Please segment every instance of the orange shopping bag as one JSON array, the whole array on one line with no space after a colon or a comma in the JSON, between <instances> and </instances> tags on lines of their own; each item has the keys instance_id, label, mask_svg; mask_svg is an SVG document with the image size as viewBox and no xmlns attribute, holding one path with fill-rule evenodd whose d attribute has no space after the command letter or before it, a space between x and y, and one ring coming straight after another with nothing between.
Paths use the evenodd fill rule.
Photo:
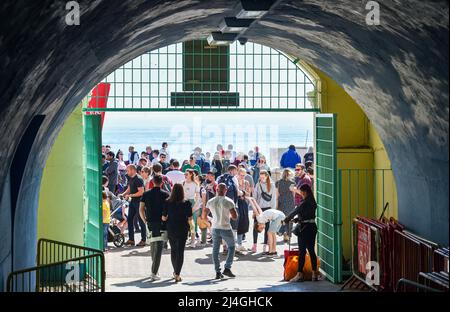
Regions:
<instances>
[{"instance_id":1,"label":"orange shopping bag","mask_svg":"<svg viewBox=\"0 0 450 312\"><path fill-rule=\"evenodd\" d=\"M285 250L284 273L284 281L288 281L293 278L297 274L298 270L298 263L299 253L297 249L291 250ZM308 251L305 258L305 264L303 268L304 280L312 280L312 268L311 261ZM317 270L320 266L320 261L317 256Z\"/></svg>"}]
</instances>

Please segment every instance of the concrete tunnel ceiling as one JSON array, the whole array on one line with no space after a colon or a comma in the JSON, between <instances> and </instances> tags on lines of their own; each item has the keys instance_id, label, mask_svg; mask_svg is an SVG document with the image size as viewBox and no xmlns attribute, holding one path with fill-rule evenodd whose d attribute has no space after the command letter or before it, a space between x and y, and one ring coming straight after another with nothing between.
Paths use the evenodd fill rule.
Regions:
<instances>
[{"instance_id":1,"label":"concrete tunnel ceiling","mask_svg":"<svg viewBox=\"0 0 450 312\"><path fill-rule=\"evenodd\" d=\"M381 1L381 26L368 26L365 21L367 1L319 0L290 1L280 0L264 18L251 26L244 35L251 41L272 47L301 58L326 73L345 89L359 104L377 129L390 157L397 184L399 204L399 218L413 230L431 239L448 244L448 1ZM36 239L34 231L18 232L24 229L36 228L37 203L41 176L46 159L56 136L69 114L94 85L119 66L147 51L185 40L207 37L211 31L216 31L224 16L234 16L233 7L237 1L113 1L109 0L79 1L81 10L81 26L69 26L65 24L65 1L44 0L23 2L5 0L0 3L0 107L1 151L0 173L7 173L19 141L31 119L38 114L46 115L31 152L32 158L25 170L16 210L15 245L19 249L26 249ZM1 178L0 189L4 189L6 178ZM0 216L7 216L2 206ZM16 260L23 265L29 260Z\"/></svg>"}]
</instances>

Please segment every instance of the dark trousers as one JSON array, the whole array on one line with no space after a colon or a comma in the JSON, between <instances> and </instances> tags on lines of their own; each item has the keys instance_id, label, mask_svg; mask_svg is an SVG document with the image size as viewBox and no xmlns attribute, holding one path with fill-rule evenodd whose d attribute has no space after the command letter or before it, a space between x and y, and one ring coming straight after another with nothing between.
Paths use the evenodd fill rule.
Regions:
<instances>
[{"instance_id":1,"label":"dark trousers","mask_svg":"<svg viewBox=\"0 0 450 312\"><path fill-rule=\"evenodd\" d=\"M175 275L180 275L184 260L184 252L186 241L186 237L181 237L175 238L171 237L173 238L169 238L169 240L171 248L171 260Z\"/></svg>"},{"instance_id":2,"label":"dark trousers","mask_svg":"<svg viewBox=\"0 0 450 312\"><path fill-rule=\"evenodd\" d=\"M256 244L257 244L258 236L257 226L258 224L256 218L257 217L254 217L253 234L253 243ZM270 222L268 222L265 224L264 235L264 244L267 244L268 240L268 237L267 232L269 228ZM269 208L262 208L260 209L264 212L266 210L271 209Z\"/></svg>"},{"instance_id":3,"label":"dark trousers","mask_svg":"<svg viewBox=\"0 0 450 312\"><path fill-rule=\"evenodd\" d=\"M162 240L160 241L151 242L150 247L151 256L152 260L152 267L151 269L153 274L157 274L160 266L163 248L164 243Z\"/></svg>"},{"instance_id":4,"label":"dark trousers","mask_svg":"<svg viewBox=\"0 0 450 312\"><path fill-rule=\"evenodd\" d=\"M301 225L303 229L298 237L299 258L298 267L298 272L302 272L304 267L306 254L306 250L308 250L310 258L313 271L317 271L317 257L314 249L317 232L317 227L315 223L307 223Z\"/></svg>"},{"instance_id":5,"label":"dark trousers","mask_svg":"<svg viewBox=\"0 0 450 312\"><path fill-rule=\"evenodd\" d=\"M146 241L146 229L144 221L140 218L139 213L139 202L135 202L131 201L129 205L129 209L128 218L129 222L128 223L128 231L129 239L133 241L134 241L134 223L133 221L135 217L136 215L141 229L141 239L142 241Z\"/></svg>"}]
</instances>

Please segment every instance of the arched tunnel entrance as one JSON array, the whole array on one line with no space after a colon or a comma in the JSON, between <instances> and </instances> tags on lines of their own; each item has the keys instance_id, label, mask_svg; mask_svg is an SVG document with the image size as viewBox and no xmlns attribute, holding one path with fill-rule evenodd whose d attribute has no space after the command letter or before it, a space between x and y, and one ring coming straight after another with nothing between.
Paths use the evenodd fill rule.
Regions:
<instances>
[{"instance_id":1,"label":"arched tunnel entrance","mask_svg":"<svg viewBox=\"0 0 450 312\"><path fill-rule=\"evenodd\" d=\"M275 48L306 61L332 78L356 101L375 127L389 155L397 186L399 219L410 229L427 238L448 245L448 92L448 5L446 1L427 3L412 0L408 6L394 2L381 6L383 20L379 26L368 26L365 21L365 6L359 2L330 4L325 1L277 1L268 13L245 32L245 37L254 42ZM0 165L4 178L0 179L1 201L0 220L5 239L0 254L0 261L3 274L34 264L38 193L45 161L59 130L74 108L95 84L119 66L147 51L185 40L208 37L210 33L216 31L222 18L235 15L235 7L228 1L188 1L153 3L123 3L113 6L107 1L81 3L81 23L77 27L65 24L66 9L49 1L24 7L12 1L4 1L1 5L1 14L9 29L7 34L2 32L3 67L0 99L2 103L0 122L5 133L0 139L2 161ZM9 178L21 139L37 114L45 116L36 135L29 152L20 185L11 182ZM409 16L414 22L410 24L400 16ZM2 15L12 15L17 17L11 20ZM427 12L426 17L416 12Z\"/></svg>"}]
</instances>

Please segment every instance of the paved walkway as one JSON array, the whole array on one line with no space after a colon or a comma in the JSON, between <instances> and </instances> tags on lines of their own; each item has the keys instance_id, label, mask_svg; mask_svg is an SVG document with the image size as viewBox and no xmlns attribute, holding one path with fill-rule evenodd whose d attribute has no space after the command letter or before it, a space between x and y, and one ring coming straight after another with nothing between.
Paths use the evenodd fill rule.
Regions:
<instances>
[{"instance_id":1,"label":"paved walkway","mask_svg":"<svg viewBox=\"0 0 450 312\"><path fill-rule=\"evenodd\" d=\"M172 292L183 291L302 291L338 291L340 287L327 281L296 283L290 283L283 281L283 252L286 247L281 237L279 239L277 249L279 256L275 258L262 256L262 244L258 244L258 252L254 254L250 252L245 255L236 254L232 270L237 278L221 280L214 280L215 274L212 262L212 245L194 248L186 247L184 264L181 275L184 281L176 285L171 278L173 270L170 259L170 250L164 250L159 273L162 280L153 282L149 278L150 274L151 260L149 246L138 248L132 247L111 250L106 253L106 270L107 274L106 285L106 291L129 291L133 292L146 291L168 291ZM249 248L251 247L251 231L244 245ZM263 241L262 233L259 235L259 242ZM225 261L225 255L221 255L221 259Z\"/></svg>"}]
</instances>

